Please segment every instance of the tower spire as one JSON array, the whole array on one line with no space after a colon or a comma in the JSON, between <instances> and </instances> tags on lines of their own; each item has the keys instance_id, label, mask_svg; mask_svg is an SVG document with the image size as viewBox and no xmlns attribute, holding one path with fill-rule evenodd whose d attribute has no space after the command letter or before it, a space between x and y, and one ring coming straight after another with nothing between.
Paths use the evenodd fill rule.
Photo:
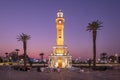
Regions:
<instances>
[{"instance_id":1,"label":"tower spire","mask_svg":"<svg viewBox=\"0 0 120 80\"><path fill-rule=\"evenodd\" d=\"M63 13L62 10L58 10L57 15L57 17L63 17Z\"/></svg>"}]
</instances>

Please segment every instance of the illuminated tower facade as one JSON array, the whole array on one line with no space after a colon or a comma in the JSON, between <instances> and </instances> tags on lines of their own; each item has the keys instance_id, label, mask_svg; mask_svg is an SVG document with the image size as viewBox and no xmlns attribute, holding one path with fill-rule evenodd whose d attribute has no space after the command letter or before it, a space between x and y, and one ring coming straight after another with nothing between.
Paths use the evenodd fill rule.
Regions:
<instances>
[{"instance_id":1,"label":"illuminated tower facade","mask_svg":"<svg viewBox=\"0 0 120 80\"><path fill-rule=\"evenodd\" d=\"M57 14L56 23L57 37L56 39L57 45L64 45L64 34L63 36L64 32L64 20L62 11L59 11Z\"/></svg>"},{"instance_id":2,"label":"illuminated tower facade","mask_svg":"<svg viewBox=\"0 0 120 80\"><path fill-rule=\"evenodd\" d=\"M51 53L51 55L49 57L49 67L54 68L56 67L65 68L71 67L71 57L68 53L66 44L65 46L64 43L64 23L65 21L63 15L63 13L60 9L57 13L56 24L56 44L53 48L53 53Z\"/></svg>"}]
</instances>

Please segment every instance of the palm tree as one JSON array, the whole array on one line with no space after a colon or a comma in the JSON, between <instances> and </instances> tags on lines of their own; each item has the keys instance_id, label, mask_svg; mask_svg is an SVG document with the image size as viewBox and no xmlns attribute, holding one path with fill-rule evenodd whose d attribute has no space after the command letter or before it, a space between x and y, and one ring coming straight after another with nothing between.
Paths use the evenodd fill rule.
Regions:
<instances>
[{"instance_id":1,"label":"palm tree","mask_svg":"<svg viewBox=\"0 0 120 80\"><path fill-rule=\"evenodd\" d=\"M15 49L15 50L17 53L17 60L19 60L18 52L21 51L19 49Z\"/></svg>"},{"instance_id":2,"label":"palm tree","mask_svg":"<svg viewBox=\"0 0 120 80\"><path fill-rule=\"evenodd\" d=\"M29 35L22 33L23 34L19 34L17 38L19 40L17 41L22 41L23 42L23 46L24 54L23 53L24 57L24 66L26 69L26 61L27 49L27 41L31 38L30 35Z\"/></svg>"},{"instance_id":3,"label":"palm tree","mask_svg":"<svg viewBox=\"0 0 120 80\"><path fill-rule=\"evenodd\" d=\"M103 23L98 20L95 21L94 21L90 23L88 23L87 30L88 31L92 32L93 40L93 67L97 66L96 65L96 40L97 34L97 30L98 30L103 26L101 24Z\"/></svg>"}]
</instances>

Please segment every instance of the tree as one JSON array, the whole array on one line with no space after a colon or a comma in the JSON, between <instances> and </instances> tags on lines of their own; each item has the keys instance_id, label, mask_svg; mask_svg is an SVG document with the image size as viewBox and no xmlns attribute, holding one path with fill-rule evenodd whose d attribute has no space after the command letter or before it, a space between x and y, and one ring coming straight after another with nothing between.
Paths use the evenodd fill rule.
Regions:
<instances>
[{"instance_id":1,"label":"tree","mask_svg":"<svg viewBox=\"0 0 120 80\"><path fill-rule=\"evenodd\" d=\"M0 57L0 63L4 62L3 61L2 57Z\"/></svg>"},{"instance_id":2,"label":"tree","mask_svg":"<svg viewBox=\"0 0 120 80\"><path fill-rule=\"evenodd\" d=\"M120 56L118 56L118 63L120 63Z\"/></svg>"},{"instance_id":3,"label":"tree","mask_svg":"<svg viewBox=\"0 0 120 80\"><path fill-rule=\"evenodd\" d=\"M115 62L116 58L114 55L110 55L109 58L110 62Z\"/></svg>"},{"instance_id":4,"label":"tree","mask_svg":"<svg viewBox=\"0 0 120 80\"><path fill-rule=\"evenodd\" d=\"M23 34L19 34L17 38L19 40L17 41L22 41L23 42L23 46L24 54L23 52L24 58L24 66L26 69L26 61L27 49L27 41L31 38L30 35L29 35L22 33Z\"/></svg>"},{"instance_id":5,"label":"tree","mask_svg":"<svg viewBox=\"0 0 120 80\"><path fill-rule=\"evenodd\" d=\"M11 57L12 61L15 62L17 61L17 54L14 50L13 52L9 53L9 57Z\"/></svg>"},{"instance_id":6,"label":"tree","mask_svg":"<svg viewBox=\"0 0 120 80\"><path fill-rule=\"evenodd\" d=\"M93 42L93 67L97 66L96 65L96 40L97 34L97 30L98 30L103 26L101 24L103 23L98 20L95 21L94 21L90 23L88 23L87 30L88 31L92 32Z\"/></svg>"}]
</instances>

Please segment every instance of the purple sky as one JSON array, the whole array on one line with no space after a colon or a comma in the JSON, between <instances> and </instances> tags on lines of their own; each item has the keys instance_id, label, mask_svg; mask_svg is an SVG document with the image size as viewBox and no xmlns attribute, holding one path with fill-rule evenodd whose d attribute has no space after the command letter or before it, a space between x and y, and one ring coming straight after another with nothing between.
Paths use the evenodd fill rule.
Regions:
<instances>
[{"instance_id":1,"label":"purple sky","mask_svg":"<svg viewBox=\"0 0 120 80\"><path fill-rule=\"evenodd\" d=\"M64 14L65 22L65 43L68 47L68 49L71 55L75 58L79 57L86 58L92 57L92 35L90 32L86 31L86 27L88 23L98 19L99 20L103 22L103 27L98 31L97 40L97 56L99 56L99 54L103 52L107 52L108 54L112 54L116 53L120 54L120 0L0 0L0 55L2 55L3 56L5 52L11 52L15 50L16 48L20 49L19 55L23 53L22 46L22 42L17 41L17 36L21 33L25 33L31 35L31 38L28 42L28 54L33 57L39 58L38 54L42 52L45 53L46 58L52 51L54 49L52 48L56 43L56 28L55 21L57 14L56 14L59 9L63 9L62 10Z\"/></svg>"}]
</instances>

